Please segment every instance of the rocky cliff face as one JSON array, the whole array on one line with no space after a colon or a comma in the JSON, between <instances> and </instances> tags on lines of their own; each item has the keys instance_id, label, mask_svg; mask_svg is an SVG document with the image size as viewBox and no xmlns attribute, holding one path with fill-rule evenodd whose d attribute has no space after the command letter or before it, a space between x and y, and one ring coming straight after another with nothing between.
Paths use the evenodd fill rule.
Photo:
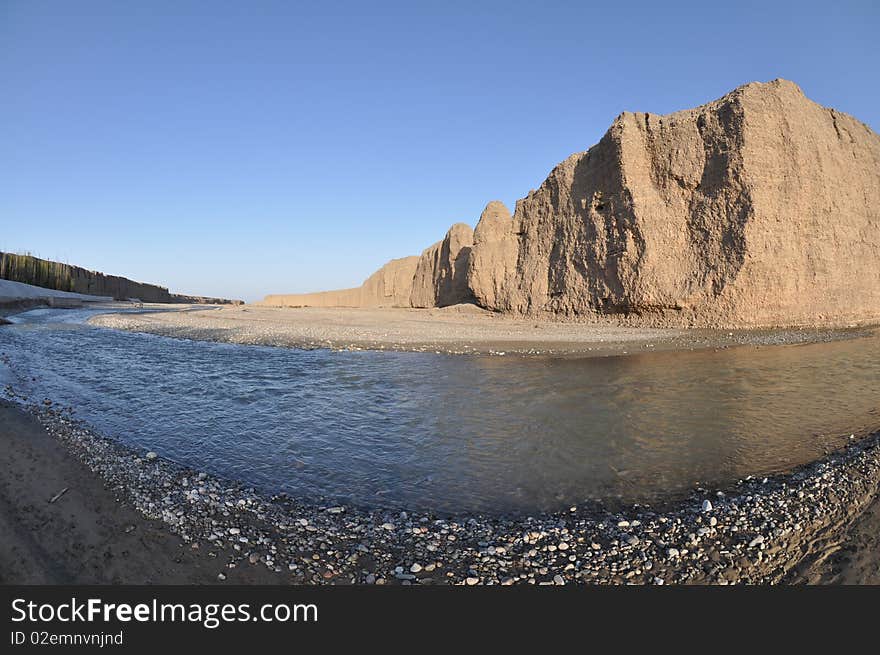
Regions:
<instances>
[{"instance_id":1,"label":"rocky cliff face","mask_svg":"<svg viewBox=\"0 0 880 655\"><path fill-rule=\"evenodd\" d=\"M410 305L417 308L440 307L474 301L468 285L468 273L471 251L474 239L474 229L463 223L457 223L450 228L443 240L426 249L420 257L412 283Z\"/></svg>"},{"instance_id":2,"label":"rocky cliff face","mask_svg":"<svg viewBox=\"0 0 880 655\"><path fill-rule=\"evenodd\" d=\"M486 207L481 215L474 232L474 244L471 251L468 274L468 285L476 303L483 307L490 308L499 307L505 286L515 277L519 250L519 240L509 210L501 201L492 201Z\"/></svg>"},{"instance_id":3,"label":"rocky cliff face","mask_svg":"<svg viewBox=\"0 0 880 655\"><path fill-rule=\"evenodd\" d=\"M488 204L470 240L466 226L455 225L445 239L424 252L415 269L408 305L422 307L469 301L499 312L593 317L610 316L634 324L728 327L815 324L835 325L880 320L880 137L856 119L808 100L794 83L777 80L746 85L705 106L664 116L639 113L621 113L598 144L561 162L538 189L519 201L513 216L498 201Z\"/></svg>"}]
</instances>

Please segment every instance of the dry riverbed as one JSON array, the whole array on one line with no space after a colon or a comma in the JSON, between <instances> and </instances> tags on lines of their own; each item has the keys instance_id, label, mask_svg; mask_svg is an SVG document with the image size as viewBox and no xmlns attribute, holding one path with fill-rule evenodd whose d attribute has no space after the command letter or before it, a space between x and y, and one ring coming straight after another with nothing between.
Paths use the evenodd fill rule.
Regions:
<instances>
[{"instance_id":1,"label":"dry riverbed","mask_svg":"<svg viewBox=\"0 0 880 655\"><path fill-rule=\"evenodd\" d=\"M795 329L780 331L715 331L621 327L609 324L592 324L506 317L482 310L472 305L459 305L441 309L268 308L248 306L177 312L98 315L90 320L93 325L180 338L244 344L310 348L397 350L459 354L538 354L611 355L670 350L722 347L747 344L772 345L829 340L868 333L866 329L846 331Z\"/></svg>"}]
</instances>

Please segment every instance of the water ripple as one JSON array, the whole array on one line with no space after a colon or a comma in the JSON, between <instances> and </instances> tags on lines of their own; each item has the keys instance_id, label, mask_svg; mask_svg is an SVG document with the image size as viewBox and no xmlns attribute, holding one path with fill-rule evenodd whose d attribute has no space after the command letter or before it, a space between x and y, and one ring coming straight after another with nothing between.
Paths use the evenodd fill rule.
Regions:
<instances>
[{"instance_id":1,"label":"water ripple","mask_svg":"<svg viewBox=\"0 0 880 655\"><path fill-rule=\"evenodd\" d=\"M811 460L855 434L880 428L877 387L880 359L877 337L814 345L671 353L592 359L462 357L416 353L372 352L342 353L194 342L94 328L81 323L88 313L39 310L19 315L16 324L0 330L0 350L8 355L21 385L31 392L78 408L78 414L109 435L216 474L239 478L262 488L367 505L397 505L445 510L520 511L551 509L593 498L647 501L680 493L698 483L724 483L745 475L768 473Z\"/></svg>"}]
</instances>

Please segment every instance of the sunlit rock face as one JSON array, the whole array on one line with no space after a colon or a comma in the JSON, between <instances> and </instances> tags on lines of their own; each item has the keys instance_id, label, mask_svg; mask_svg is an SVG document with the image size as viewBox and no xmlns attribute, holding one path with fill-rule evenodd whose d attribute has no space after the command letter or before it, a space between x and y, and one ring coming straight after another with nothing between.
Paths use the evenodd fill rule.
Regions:
<instances>
[{"instance_id":1,"label":"sunlit rock face","mask_svg":"<svg viewBox=\"0 0 880 655\"><path fill-rule=\"evenodd\" d=\"M814 103L791 81L747 84L704 106L663 116L628 112L621 114L598 144L561 162L538 188L517 203L513 216L500 201L488 203L473 232L464 224L455 224L443 239L418 256L396 261L392 282L383 281L380 293L373 277L389 278L383 268L358 290L296 296L288 304L334 303L431 307L468 302L502 313L612 319L629 324L719 327L842 325L880 320L880 137L857 119Z\"/></svg>"}]
</instances>

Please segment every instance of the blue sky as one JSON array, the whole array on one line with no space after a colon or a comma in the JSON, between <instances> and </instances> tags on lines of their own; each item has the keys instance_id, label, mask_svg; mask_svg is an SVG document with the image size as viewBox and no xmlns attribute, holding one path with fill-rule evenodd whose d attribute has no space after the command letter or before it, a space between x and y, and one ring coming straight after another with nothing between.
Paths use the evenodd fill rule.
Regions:
<instances>
[{"instance_id":1,"label":"blue sky","mask_svg":"<svg viewBox=\"0 0 880 655\"><path fill-rule=\"evenodd\" d=\"M782 77L796 81L813 100L851 113L877 130L880 125L880 4L873 2L642 3L534 2L186 2L56 2L0 0L0 250L24 251L167 286L176 291L257 299L265 294L354 286L391 257L420 253L458 220L474 224L485 202L498 198L510 205L541 182L556 162L595 143L621 110L667 113L707 102L744 83Z\"/></svg>"}]
</instances>

